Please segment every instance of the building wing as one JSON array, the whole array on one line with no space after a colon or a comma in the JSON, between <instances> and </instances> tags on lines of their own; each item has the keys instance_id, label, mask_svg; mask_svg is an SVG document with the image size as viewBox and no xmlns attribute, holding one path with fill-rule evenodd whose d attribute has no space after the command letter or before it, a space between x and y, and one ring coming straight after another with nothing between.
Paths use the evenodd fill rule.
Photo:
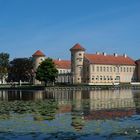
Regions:
<instances>
[{"instance_id":1,"label":"building wing","mask_svg":"<svg viewBox=\"0 0 140 140\"><path fill-rule=\"evenodd\" d=\"M93 64L97 64L110 65L133 65L135 66L136 64L134 60L129 57L125 55L124 56L116 55L110 55L96 54L85 54L85 58L89 61L89 63Z\"/></svg>"},{"instance_id":2,"label":"building wing","mask_svg":"<svg viewBox=\"0 0 140 140\"><path fill-rule=\"evenodd\" d=\"M53 61L56 66L56 68L61 69L71 69L71 61L69 60L53 60Z\"/></svg>"}]
</instances>

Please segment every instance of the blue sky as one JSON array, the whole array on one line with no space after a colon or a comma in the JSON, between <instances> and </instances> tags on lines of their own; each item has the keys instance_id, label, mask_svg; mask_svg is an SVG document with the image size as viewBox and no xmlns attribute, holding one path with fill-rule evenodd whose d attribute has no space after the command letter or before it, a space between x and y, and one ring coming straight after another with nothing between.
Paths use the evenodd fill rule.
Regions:
<instances>
[{"instance_id":1,"label":"blue sky","mask_svg":"<svg viewBox=\"0 0 140 140\"><path fill-rule=\"evenodd\" d=\"M119 54L125 53L134 59L140 59L140 0L0 0L0 52L9 52L11 59L18 57L28 57L32 55L35 51L39 49L43 51L47 56L54 58L70 59L70 53L69 49L76 43L80 43L84 47L86 48L86 52L90 53L94 53L97 51L102 52L106 52L107 54L111 54L115 52Z\"/></svg>"}]
</instances>

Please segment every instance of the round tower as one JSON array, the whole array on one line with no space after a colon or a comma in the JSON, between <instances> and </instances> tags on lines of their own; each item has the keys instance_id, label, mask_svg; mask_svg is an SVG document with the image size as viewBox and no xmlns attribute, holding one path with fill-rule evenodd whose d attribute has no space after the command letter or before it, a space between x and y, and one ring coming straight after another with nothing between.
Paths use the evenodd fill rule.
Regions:
<instances>
[{"instance_id":1,"label":"round tower","mask_svg":"<svg viewBox=\"0 0 140 140\"><path fill-rule=\"evenodd\" d=\"M77 43L78 44L76 44L70 49L71 53L71 66L72 80L73 84L75 84L82 83L83 75L83 62L85 51L85 50L81 45Z\"/></svg>"},{"instance_id":2,"label":"round tower","mask_svg":"<svg viewBox=\"0 0 140 140\"><path fill-rule=\"evenodd\" d=\"M36 74L35 73L38 67L43 60L44 62L46 55L45 57L45 53L44 55L40 50L38 50L32 55L33 59L33 68L34 72L33 83L34 85L41 84L41 82L37 80L36 80L35 76L36 78Z\"/></svg>"}]
</instances>

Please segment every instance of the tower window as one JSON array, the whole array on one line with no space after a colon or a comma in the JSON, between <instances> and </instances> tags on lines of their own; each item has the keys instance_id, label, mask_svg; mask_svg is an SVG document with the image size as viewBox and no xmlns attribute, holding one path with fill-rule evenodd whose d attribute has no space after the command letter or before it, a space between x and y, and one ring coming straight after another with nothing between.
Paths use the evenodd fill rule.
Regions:
<instances>
[{"instance_id":1,"label":"tower window","mask_svg":"<svg viewBox=\"0 0 140 140\"><path fill-rule=\"evenodd\" d=\"M39 60L43 61L45 59L42 58Z\"/></svg>"}]
</instances>

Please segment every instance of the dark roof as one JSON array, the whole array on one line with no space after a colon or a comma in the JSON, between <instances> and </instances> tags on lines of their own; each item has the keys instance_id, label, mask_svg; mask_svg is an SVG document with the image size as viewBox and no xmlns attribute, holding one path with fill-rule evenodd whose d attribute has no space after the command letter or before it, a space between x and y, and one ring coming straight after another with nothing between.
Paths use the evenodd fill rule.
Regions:
<instances>
[{"instance_id":1,"label":"dark roof","mask_svg":"<svg viewBox=\"0 0 140 140\"><path fill-rule=\"evenodd\" d=\"M39 50L38 50L31 56L35 57L33 56L45 56L45 54Z\"/></svg>"},{"instance_id":2,"label":"dark roof","mask_svg":"<svg viewBox=\"0 0 140 140\"><path fill-rule=\"evenodd\" d=\"M85 51L85 47L84 49L79 43L75 44L70 50L71 51L76 50L77 51L78 50Z\"/></svg>"},{"instance_id":3,"label":"dark roof","mask_svg":"<svg viewBox=\"0 0 140 140\"><path fill-rule=\"evenodd\" d=\"M110 55L106 55L106 56L102 54L85 54L85 58L86 58L88 59L90 63L97 64L113 65L136 65L134 60L127 56L126 57L118 55L119 56Z\"/></svg>"}]
</instances>

